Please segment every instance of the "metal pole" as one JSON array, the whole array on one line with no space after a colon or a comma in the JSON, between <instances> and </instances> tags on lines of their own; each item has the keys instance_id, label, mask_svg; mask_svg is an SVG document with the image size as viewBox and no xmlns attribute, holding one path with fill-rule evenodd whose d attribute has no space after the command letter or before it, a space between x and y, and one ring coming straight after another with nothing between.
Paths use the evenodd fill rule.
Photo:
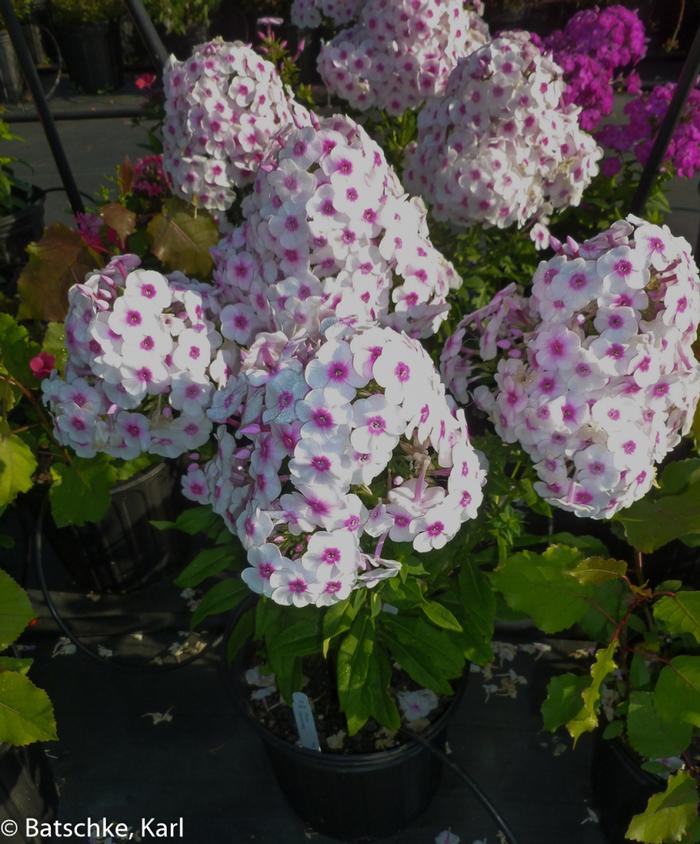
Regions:
<instances>
[{"instance_id":1,"label":"metal pole","mask_svg":"<svg viewBox=\"0 0 700 844\"><path fill-rule=\"evenodd\" d=\"M31 92L45 135L74 214L84 212L84 206L63 147L61 140L50 112L44 91L30 53L21 27L15 14L11 0L0 0L0 8L6 24L7 30L17 55L24 78Z\"/></svg>"},{"instance_id":2,"label":"metal pole","mask_svg":"<svg viewBox=\"0 0 700 844\"><path fill-rule=\"evenodd\" d=\"M630 210L633 214L642 215L654 183L675 129L679 121L688 98L695 84L700 68L700 27L698 27L691 48L683 65L673 97L659 129L647 162L642 173L639 184L632 200Z\"/></svg>"},{"instance_id":3,"label":"metal pole","mask_svg":"<svg viewBox=\"0 0 700 844\"><path fill-rule=\"evenodd\" d=\"M165 47L144 6L142 0L125 0L125 4L133 20L134 24L150 54L159 75L162 71L169 58L169 52Z\"/></svg>"}]
</instances>

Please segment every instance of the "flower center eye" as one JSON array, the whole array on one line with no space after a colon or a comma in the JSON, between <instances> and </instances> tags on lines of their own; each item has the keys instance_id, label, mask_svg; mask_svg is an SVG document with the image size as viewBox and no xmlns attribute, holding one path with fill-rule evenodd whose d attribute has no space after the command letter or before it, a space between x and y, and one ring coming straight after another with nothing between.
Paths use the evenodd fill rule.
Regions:
<instances>
[{"instance_id":1,"label":"flower center eye","mask_svg":"<svg viewBox=\"0 0 700 844\"><path fill-rule=\"evenodd\" d=\"M139 325L142 320L140 313L137 311L129 311L126 316L126 320L129 325Z\"/></svg>"},{"instance_id":2,"label":"flower center eye","mask_svg":"<svg viewBox=\"0 0 700 844\"><path fill-rule=\"evenodd\" d=\"M329 470L331 465L330 461L327 457L323 456L316 456L311 460L312 465L317 471L321 472L325 472Z\"/></svg>"},{"instance_id":3,"label":"flower center eye","mask_svg":"<svg viewBox=\"0 0 700 844\"><path fill-rule=\"evenodd\" d=\"M144 297L150 299L154 298L156 294L156 288L151 284L144 284L141 288L141 292Z\"/></svg>"},{"instance_id":4,"label":"flower center eye","mask_svg":"<svg viewBox=\"0 0 700 844\"><path fill-rule=\"evenodd\" d=\"M427 527L427 533L432 537L436 537L443 533L444 529L444 524L438 520Z\"/></svg>"}]
</instances>

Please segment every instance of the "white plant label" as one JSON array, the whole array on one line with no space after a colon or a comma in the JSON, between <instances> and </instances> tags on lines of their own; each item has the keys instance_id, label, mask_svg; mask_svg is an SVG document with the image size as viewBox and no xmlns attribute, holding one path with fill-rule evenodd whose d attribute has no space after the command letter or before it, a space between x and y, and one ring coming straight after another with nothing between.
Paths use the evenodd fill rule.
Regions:
<instances>
[{"instance_id":1,"label":"white plant label","mask_svg":"<svg viewBox=\"0 0 700 844\"><path fill-rule=\"evenodd\" d=\"M320 745L311 706L307 695L301 692L294 692L292 698L292 702L293 712L301 745L308 749L320 751Z\"/></svg>"}]
</instances>

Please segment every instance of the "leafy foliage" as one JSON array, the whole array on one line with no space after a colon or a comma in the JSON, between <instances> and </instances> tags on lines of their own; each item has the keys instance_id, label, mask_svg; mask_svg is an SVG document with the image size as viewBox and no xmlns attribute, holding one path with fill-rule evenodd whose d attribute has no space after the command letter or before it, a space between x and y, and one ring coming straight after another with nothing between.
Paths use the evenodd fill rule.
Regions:
<instances>
[{"instance_id":1,"label":"leafy foliage","mask_svg":"<svg viewBox=\"0 0 700 844\"><path fill-rule=\"evenodd\" d=\"M193 209L180 200L173 199L164 203L162 212L154 217L148 225L148 233L152 253L161 261L168 270L179 270L190 276L194 276L202 279L208 277L212 268L212 259L208 250L218 242L219 236L218 229L213 219L204 212Z\"/></svg>"},{"instance_id":2,"label":"leafy foliage","mask_svg":"<svg viewBox=\"0 0 700 844\"><path fill-rule=\"evenodd\" d=\"M680 771L669 777L665 791L651 797L644 812L634 817L631 821L626 833L628 839L646 844L664 844L668 842L697 841L697 803L698 799L695 782L688 772ZM692 830L694 835L690 840L683 837Z\"/></svg>"}]
</instances>

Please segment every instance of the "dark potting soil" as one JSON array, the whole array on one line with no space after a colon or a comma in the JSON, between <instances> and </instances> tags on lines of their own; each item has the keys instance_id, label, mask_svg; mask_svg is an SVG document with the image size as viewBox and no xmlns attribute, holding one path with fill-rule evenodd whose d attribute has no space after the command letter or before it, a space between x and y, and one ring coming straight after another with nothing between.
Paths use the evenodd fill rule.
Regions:
<instances>
[{"instance_id":1,"label":"dark potting soil","mask_svg":"<svg viewBox=\"0 0 700 844\"><path fill-rule=\"evenodd\" d=\"M325 752L345 754L373 753L391 749L406 742L400 733L391 731L371 719L355 736L348 736L346 717L340 710L336 693L329 674L329 665L320 657L311 657L305 662L304 671L306 682L302 690L308 697L312 710L321 748ZM274 692L261 699L249 699L249 706L253 716L275 735L292 744L298 744L298 734L292 708L282 700L276 688ZM438 696L438 705L423 719L407 722L402 714L401 723L410 731L419 733L424 731L441 716L450 704L452 696ZM421 690L421 686L413 681L399 666L394 665L391 686L396 692ZM260 660L253 658L252 666L260 666ZM255 691L255 686L249 686L251 694Z\"/></svg>"}]
</instances>

